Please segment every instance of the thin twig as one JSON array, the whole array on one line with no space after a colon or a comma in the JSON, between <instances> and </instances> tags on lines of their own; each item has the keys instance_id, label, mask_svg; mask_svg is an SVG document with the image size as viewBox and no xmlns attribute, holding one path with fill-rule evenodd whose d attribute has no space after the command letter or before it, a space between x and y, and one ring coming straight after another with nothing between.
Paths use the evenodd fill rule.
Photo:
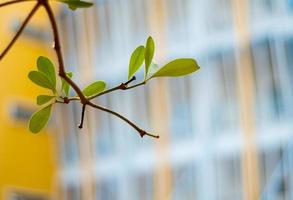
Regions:
<instances>
[{"instance_id":1,"label":"thin twig","mask_svg":"<svg viewBox=\"0 0 293 200\"><path fill-rule=\"evenodd\" d=\"M137 79L136 78L135 76L134 76L126 82L123 84L126 85L126 86Z\"/></svg>"},{"instance_id":2,"label":"thin twig","mask_svg":"<svg viewBox=\"0 0 293 200\"><path fill-rule=\"evenodd\" d=\"M125 90L127 88L128 84L129 84L135 80L136 80L136 78L134 75L131 79L124 83L121 83L121 84L117 86L107 90L96 95L94 95L88 98L90 100L95 98L99 96L105 95L105 94L118 90Z\"/></svg>"},{"instance_id":3,"label":"thin twig","mask_svg":"<svg viewBox=\"0 0 293 200\"><path fill-rule=\"evenodd\" d=\"M86 104L83 104L82 109L81 117L81 121L79 127L81 130L83 127L84 118L85 112Z\"/></svg>"},{"instance_id":4,"label":"thin twig","mask_svg":"<svg viewBox=\"0 0 293 200\"><path fill-rule=\"evenodd\" d=\"M6 6L13 4L25 2L32 1L36 1L34 0L15 0L6 2L0 4L0 8Z\"/></svg>"},{"instance_id":5,"label":"thin twig","mask_svg":"<svg viewBox=\"0 0 293 200\"><path fill-rule=\"evenodd\" d=\"M127 90L132 89L139 86L143 85L147 82L144 81L138 84L132 86L128 86L129 83L133 81L130 80L132 80L131 78L128 82L120 84L120 85L107 90L96 95L92 96L89 98L88 99L90 100L103 95L113 92L117 90Z\"/></svg>"},{"instance_id":6,"label":"thin twig","mask_svg":"<svg viewBox=\"0 0 293 200\"><path fill-rule=\"evenodd\" d=\"M59 66L59 76L63 78L75 91L79 97L82 104L86 104L88 100L86 98L83 94L81 90L76 83L67 76L65 70L62 53L61 50L61 42L60 42L58 30L56 21L54 15L54 14L50 6L47 1L42 2L42 4L44 7L49 17L53 32L54 38L54 48L56 52L58 60Z\"/></svg>"},{"instance_id":7,"label":"thin twig","mask_svg":"<svg viewBox=\"0 0 293 200\"><path fill-rule=\"evenodd\" d=\"M55 103L64 104L68 104L63 101L55 100Z\"/></svg>"},{"instance_id":8,"label":"thin twig","mask_svg":"<svg viewBox=\"0 0 293 200\"><path fill-rule=\"evenodd\" d=\"M76 96L77 97L68 97L68 101L79 101L80 99L80 98Z\"/></svg>"},{"instance_id":9,"label":"thin twig","mask_svg":"<svg viewBox=\"0 0 293 200\"><path fill-rule=\"evenodd\" d=\"M140 135L142 137L146 135L154 138L159 138L159 135L155 135L148 133L145 131L141 129L136 125L128 119L120 114L114 111L103 107L95 104L91 102L88 102L88 105L97 109L101 110L105 112L107 112L121 119L127 123L135 129Z\"/></svg>"},{"instance_id":10,"label":"thin twig","mask_svg":"<svg viewBox=\"0 0 293 200\"><path fill-rule=\"evenodd\" d=\"M38 2L30 12L26 19L25 20L22 24L21 26L14 37L5 49L0 56L0 62L3 58L14 44L23 31L27 24L38 9L40 5Z\"/></svg>"},{"instance_id":11,"label":"thin twig","mask_svg":"<svg viewBox=\"0 0 293 200\"><path fill-rule=\"evenodd\" d=\"M145 85L147 83L144 81L142 82L137 84L126 88L125 90L127 90L135 88L139 86Z\"/></svg>"}]
</instances>

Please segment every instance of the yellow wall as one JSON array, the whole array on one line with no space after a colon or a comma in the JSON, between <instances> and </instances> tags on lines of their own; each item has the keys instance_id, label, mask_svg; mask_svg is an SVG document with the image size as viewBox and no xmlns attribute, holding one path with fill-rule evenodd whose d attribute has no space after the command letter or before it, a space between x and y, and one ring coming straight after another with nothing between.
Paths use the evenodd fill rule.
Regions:
<instances>
[{"instance_id":1,"label":"yellow wall","mask_svg":"<svg viewBox=\"0 0 293 200\"><path fill-rule=\"evenodd\" d=\"M53 134L49 134L44 132L36 135L30 133L27 129L27 123L14 121L10 113L11 107L17 102L29 107L35 108L35 97L43 91L45 95L47 92L32 84L26 76L31 69L36 68L36 58L40 55L48 55L48 46L51 43L42 43L34 39L22 36L13 48L0 63L0 156L0 188L1 192L0 199L5 199L4 194L7 189L16 187L49 193L52 191L52 185L54 173L53 140ZM0 8L0 50L2 51L12 37L13 33L11 27L13 20L23 19L32 7L33 3L25 3L25 5L13 5L8 7ZM39 14L30 22L36 26L44 26L48 23L44 15L43 8Z\"/></svg>"}]
</instances>

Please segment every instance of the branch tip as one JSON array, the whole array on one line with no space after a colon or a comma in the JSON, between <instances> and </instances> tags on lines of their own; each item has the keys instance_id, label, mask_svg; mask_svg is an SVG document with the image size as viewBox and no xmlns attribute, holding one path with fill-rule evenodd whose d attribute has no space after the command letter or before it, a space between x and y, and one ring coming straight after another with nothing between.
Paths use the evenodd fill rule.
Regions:
<instances>
[{"instance_id":1,"label":"branch tip","mask_svg":"<svg viewBox=\"0 0 293 200\"><path fill-rule=\"evenodd\" d=\"M131 79L124 83L126 86L130 83L136 80L136 77L134 75Z\"/></svg>"},{"instance_id":2,"label":"branch tip","mask_svg":"<svg viewBox=\"0 0 293 200\"><path fill-rule=\"evenodd\" d=\"M128 85L132 82L136 80L136 77L134 76L126 82L125 83L121 83L119 87L118 88L122 90L127 90L128 89Z\"/></svg>"},{"instance_id":3,"label":"branch tip","mask_svg":"<svg viewBox=\"0 0 293 200\"><path fill-rule=\"evenodd\" d=\"M139 130L139 133L142 138L146 135L150 137L152 137L158 139L161 137L159 135L155 135L148 133L147 132L143 130Z\"/></svg>"},{"instance_id":4,"label":"branch tip","mask_svg":"<svg viewBox=\"0 0 293 200\"><path fill-rule=\"evenodd\" d=\"M86 104L83 104L82 108L81 119L80 125L78 126L80 130L81 129L83 128L84 117L85 113Z\"/></svg>"}]
</instances>

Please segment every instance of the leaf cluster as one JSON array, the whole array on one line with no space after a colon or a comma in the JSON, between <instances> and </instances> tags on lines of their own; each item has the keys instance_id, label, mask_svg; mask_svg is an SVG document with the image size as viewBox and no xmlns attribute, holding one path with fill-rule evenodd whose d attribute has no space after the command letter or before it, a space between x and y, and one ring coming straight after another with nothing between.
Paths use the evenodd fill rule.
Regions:
<instances>
[{"instance_id":1,"label":"leaf cluster","mask_svg":"<svg viewBox=\"0 0 293 200\"><path fill-rule=\"evenodd\" d=\"M153 38L150 36L147 40L145 46L141 45L136 48L133 52L130 59L129 64L128 79L130 79L140 68L144 64L145 68L144 79L145 82L153 78L158 77L175 77L187 75L198 70L199 66L195 60L190 58L184 58L176 59L168 63L160 68L153 60L155 51L155 44Z\"/></svg>"},{"instance_id":2,"label":"leaf cluster","mask_svg":"<svg viewBox=\"0 0 293 200\"><path fill-rule=\"evenodd\" d=\"M155 50L155 44L153 38L149 36L144 47L144 45L137 46L130 57L128 75L128 82L122 84L112 89L106 90L106 83L100 80L94 82L87 86L82 90L82 94L89 100L97 97L101 94L105 94L120 89L130 89L144 84L152 78L161 77L175 77L187 75L198 70L199 66L195 60L190 58L182 58L176 59L160 67L155 63L153 61ZM50 94L41 94L36 97L37 104L43 107L34 113L31 118L29 124L29 130L34 133L37 133L43 129L48 122L50 118L52 106L56 103L69 103L64 100L68 101L73 99L78 100L77 96L70 97L70 84L64 79L56 76L55 67L53 63L50 59L43 56L40 56L37 60L37 70L29 72L28 77L32 82L41 87L48 89ZM134 80L133 76L144 64L144 79L141 83L128 87L128 84ZM71 79L73 76L73 72L67 72L66 76ZM61 88L57 86L61 84Z\"/></svg>"},{"instance_id":3,"label":"leaf cluster","mask_svg":"<svg viewBox=\"0 0 293 200\"><path fill-rule=\"evenodd\" d=\"M41 56L37 58L37 70L29 72L28 77L35 84L48 90L48 94L41 94L36 97L36 102L41 108L32 115L29 124L29 130L34 133L40 132L46 125L49 121L53 105L56 103L68 104L72 101L79 101L82 105L81 120L79 128L83 127L84 118L86 106L88 106L111 114L119 118L134 128L139 134L142 137L146 135L150 137L159 138L159 136L147 132L143 130L127 118L120 114L112 110L93 103L91 100L100 96L119 90L128 90L145 84L153 78L162 77L175 77L187 75L198 70L199 66L195 60L191 58L181 58L173 60L161 67L153 61L155 50L155 44L153 38L149 37L144 45L138 46L133 52L129 62L128 81L110 89L106 89L106 83L100 80L94 82L82 89L72 80L73 72L66 72L63 60L59 35L56 20L49 1L45 0L36 0L37 2L24 21L11 41L0 55L0 60L5 56L17 40L32 17L40 7L44 8L48 16L52 29L55 45L55 50L58 60L58 68L59 76L56 76L55 67L52 61L48 58ZM92 6L92 3L80 0L54 0L67 5L72 10L79 8L87 8ZM136 80L134 75L144 65L144 78L139 84L129 85ZM0 4L0 8L4 6L24 2L28 0L12 0ZM70 96L70 91L72 87L76 95Z\"/></svg>"},{"instance_id":4,"label":"leaf cluster","mask_svg":"<svg viewBox=\"0 0 293 200\"><path fill-rule=\"evenodd\" d=\"M29 72L28 77L32 82L41 87L48 89L50 94L42 94L37 96L36 99L37 105L44 106L33 114L30 120L29 125L29 130L34 133L38 133L47 123L50 117L51 113L51 108L54 103L61 102L69 98L70 90L70 85L64 79L59 77L59 75L57 80L56 77L55 66L49 58L43 56L39 56L37 60L37 71L33 71ZM96 81L83 89L82 92L86 97L91 97L92 95L96 95L104 91L106 87L106 83L102 81ZM71 72L66 73L67 77L72 78L74 74ZM58 87L58 82L61 82L61 88Z\"/></svg>"}]
</instances>

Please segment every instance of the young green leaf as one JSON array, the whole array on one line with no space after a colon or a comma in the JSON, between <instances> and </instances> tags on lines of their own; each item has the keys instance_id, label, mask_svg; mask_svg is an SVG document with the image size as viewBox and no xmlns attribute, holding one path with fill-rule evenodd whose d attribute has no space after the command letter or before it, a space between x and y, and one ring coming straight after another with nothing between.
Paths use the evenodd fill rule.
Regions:
<instances>
[{"instance_id":1,"label":"young green leaf","mask_svg":"<svg viewBox=\"0 0 293 200\"><path fill-rule=\"evenodd\" d=\"M147 40L145 54L145 77L147 77L149 70L150 65L151 65L155 50L155 44L152 37L150 36Z\"/></svg>"},{"instance_id":2,"label":"young green leaf","mask_svg":"<svg viewBox=\"0 0 293 200\"><path fill-rule=\"evenodd\" d=\"M50 117L52 105L50 105L45 107L40 110L39 110L32 115L29 122L29 130L33 133L37 133L41 131L47 123Z\"/></svg>"},{"instance_id":3,"label":"young green leaf","mask_svg":"<svg viewBox=\"0 0 293 200\"><path fill-rule=\"evenodd\" d=\"M37 96L37 103L38 105L42 105L48 102L54 98L56 97L54 96L44 95L41 95Z\"/></svg>"},{"instance_id":4,"label":"young green leaf","mask_svg":"<svg viewBox=\"0 0 293 200\"><path fill-rule=\"evenodd\" d=\"M46 74L53 84L54 88L56 87L56 77L54 64L47 58L42 56L40 56L39 58L38 56L37 63L37 67L39 71L44 73L45 74Z\"/></svg>"},{"instance_id":5,"label":"young green leaf","mask_svg":"<svg viewBox=\"0 0 293 200\"><path fill-rule=\"evenodd\" d=\"M197 63L194 59L184 58L180 59L177 59L170 62L164 66L152 75L150 78L159 77L175 77L187 75L196 71L200 68Z\"/></svg>"},{"instance_id":6,"label":"young green leaf","mask_svg":"<svg viewBox=\"0 0 293 200\"><path fill-rule=\"evenodd\" d=\"M70 89L70 85L63 79L62 80L62 91L64 91L65 95L68 96L69 94ZM66 72L67 77L72 78L73 77L73 73L72 72L68 72L67 74Z\"/></svg>"},{"instance_id":7,"label":"young green leaf","mask_svg":"<svg viewBox=\"0 0 293 200\"><path fill-rule=\"evenodd\" d=\"M140 46L136 48L132 54L130 60L129 64L129 68L128 79L130 79L136 72L141 66L143 63L145 55L145 48L144 46Z\"/></svg>"},{"instance_id":8,"label":"young green leaf","mask_svg":"<svg viewBox=\"0 0 293 200\"><path fill-rule=\"evenodd\" d=\"M57 0L60 2L67 4L70 9L72 10L76 10L78 8L87 8L92 6L94 4L90 2L88 2L77 0Z\"/></svg>"},{"instance_id":9,"label":"young green leaf","mask_svg":"<svg viewBox=\"0 0 293 200\"><path fill-rule=\"evenodd\" d=\"M45 88L52 89L54 92L55 90L55 88L52 82L43 72L37 71L31 71L28 75L28 77L31 81L40 86Z\"/></svg>"},{"instance_id":10,"label":"young green leaf","mask_svg":"<svg viewBox=\"0 0 293 200\"><path fill-rule=\"evenodd\" d=\"M91 96L96 95L104 91L106 87L106 83L102 81L98 81L96 82L95 82L86 87L83 91L82 91L84 95L88 97Z\"/></svg>"},{"instance_id":11,"label":"young green leaf","mask_svg":"<svg viewBox=\"0 0 293 200\"><path fill-rule=\"evenodd\" d=\"M159 70L159 65L155 63L152 62L149 68L147 76L146 75L145 80L150 79L152 76L153 75Z\"/></svg>"}]
</instances>

